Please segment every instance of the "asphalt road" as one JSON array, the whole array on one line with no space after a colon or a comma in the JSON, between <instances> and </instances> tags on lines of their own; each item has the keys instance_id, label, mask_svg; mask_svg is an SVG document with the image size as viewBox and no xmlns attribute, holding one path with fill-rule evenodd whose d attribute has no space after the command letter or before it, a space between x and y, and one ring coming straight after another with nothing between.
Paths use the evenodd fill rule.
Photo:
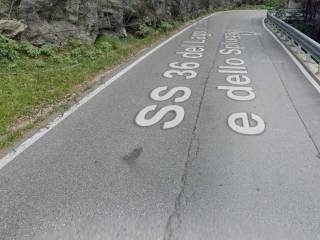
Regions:
<instances>
[{"instance_id":1,"label":"asphalt road","mask_svg":"<svg viewBox=\"0 0 320 240\"><path fill-rule=\"evenodd\" d=\"M59 124L38 141L0 170L0 240L7 240L91 240L103 239L154 240L196 240L242 240L246 239L281 240L311 240L320 239L320 162L319 154L320 142L320 95L281 47L263 27L262 22L265 11L235 11L215 15L192 27L169 42L134 67Z\"/></svg>"}]
</instances>

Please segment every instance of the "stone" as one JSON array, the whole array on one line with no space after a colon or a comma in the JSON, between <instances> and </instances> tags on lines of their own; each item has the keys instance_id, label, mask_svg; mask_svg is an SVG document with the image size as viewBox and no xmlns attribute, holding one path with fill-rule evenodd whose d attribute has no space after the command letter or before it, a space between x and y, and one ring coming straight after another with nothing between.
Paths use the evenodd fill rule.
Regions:
<instances>
[{"instance_id":1,"label":"stone","mask_svg":"<svg viewBox=\"0 0 320 240\"><path fill-rule=\"evenodd\" d=\"M15 37L19 34L23 33L26 30L27 26L27 25L20 21L12 20L0 20L0 33L6 35L6 36L11 38Z\"/></svg>"}]
</instances>

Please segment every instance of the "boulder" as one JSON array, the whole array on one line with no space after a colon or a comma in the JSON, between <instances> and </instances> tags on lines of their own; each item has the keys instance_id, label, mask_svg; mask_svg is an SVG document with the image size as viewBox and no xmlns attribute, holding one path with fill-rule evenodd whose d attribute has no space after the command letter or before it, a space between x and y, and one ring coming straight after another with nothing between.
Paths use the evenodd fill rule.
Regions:
<instances>
[{"instance_id":1,"label":"boulder","mask_svg":"<svg viewBox=\"0 0 320 240\"><path fill-rule=\"evenodd\" d=\"M0 20L0 33L12 38L16 37L17 35L22 33L26 30L27 26L27 25L20 21L12 20Z\"/></svg>"}]
</instances>

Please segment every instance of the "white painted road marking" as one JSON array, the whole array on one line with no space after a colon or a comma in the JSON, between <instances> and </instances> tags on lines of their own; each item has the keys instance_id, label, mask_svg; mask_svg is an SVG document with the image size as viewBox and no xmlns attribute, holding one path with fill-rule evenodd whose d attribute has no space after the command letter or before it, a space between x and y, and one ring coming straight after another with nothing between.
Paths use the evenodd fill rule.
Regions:
<instances>
[{"instance_id":1,"label":"white painted road marking","mask_svg":"<svg viewBox=\"0 0 320 240\"><path fill-rule=\"evenodd\" d=\"M150 127L160 122L165 116L171 112L175 113L175 116L172 120L164 122L162 129L168 129L173 128L177 126L184 120L185 112L184 108L180 106L174 105L169 105L158 110L157 109L158 105L149 105L138 112L138 113L135 119L136 124L141 127ZM189 69L198 69L200 66L200 64L195 62L185 62L181 63L177 62L169 63L169 67L174 68L163 73L163 77L173 79L175 75L180 76L184 76L185 79L192 79L197 76L197 72ZM163 101L168 100L175 95L178 91L183 91L184 95L178 98L175 98L174 102L179 103L183 102L189 99L192 92L190 88L180 86L172 89L164 95L160 96L160 92L168 90L168 86L155 88L151 93L150 96L152 100L159 101ZM203 46L197 50L197 47L193 47L184 44L191 41L184 41L181 47L185 47L185 51L189 54L190 53L200 53L199 58L203 58L203 53L205 50L204 46ZM198 31L199 27L198 25L194 31L191 38L192 40L196 36L203 42L201 43L206 43L207 29L207 24L205 31ZM182 57L189 58L185 54L183 54ZM181 51L176 53L180 55ZM151 117L149 116L156 111Z\"/></svg>"},{"instance_id":2,"label":"white painted road marking","mask_svg":"<svg viewBox=\"0 0 320 240\"><path fill-rule=\"evenodd\" d=\"M253 87L247 86L243 86L251 83L251 79L247 76L242 74L247 74L247 68L245 65L246 62L240 58L228 58L224 60L225 66L218 66L218 73L228 74L225 79L229 83L233 85L229 86L217 86L217 90L225 90L227 97L233 100L240 101L249 101L254 100L256 96ZM264 121L261 117L256 114L252 113L251 115L251 119L249 118L249 114L245 112L241 112L239 113L234 113L229 116L227 122L230 128L235 132L240 134L249 135L257 135L263 133L265 130L265 125ZM240 40L241 38L238 34L238 32L226 32L224 38L224 42L220 43L224 47L218 51L222 55L233 55L237 56L242 54L245 48L240 46Z\"/></svg>"},{"instance_id":3,"label":"white painted road marking","mask_svg":"<svg viewBox=\"0 0 320 240\"><path fill-rule=\"evenodd\" d=\"M255 114L251 114L251 121L255 121L255 125L251 126L250 121L249 115L250 114L242 112L244 113L235 113L229 116L228 119L228 124L231 129L236 132L241 134L248 135L257 135L263 133L265 129L265 124L262 118Z\"/></svg>"}]
</instances>

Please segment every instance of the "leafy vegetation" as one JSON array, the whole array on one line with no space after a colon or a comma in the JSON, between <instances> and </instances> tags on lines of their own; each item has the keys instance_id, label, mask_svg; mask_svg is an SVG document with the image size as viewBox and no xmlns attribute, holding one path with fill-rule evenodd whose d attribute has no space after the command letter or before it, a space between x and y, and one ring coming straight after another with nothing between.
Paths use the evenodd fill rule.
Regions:
<instances>
[{"instance_id":1,"label":"leafy vegetation","mask_svg":"<svg viewBox=\"0 0 320 240\"><path fill-rule=\"evenodd\" d=\"M269 8L276 9L285 8L287 3L287 0L266 0L265 3L265 5Z\"/></svg>"},{"instance_id":2,"label":"leafy vegetation","mask_svg":"<svg viewBox=\"0 0 320 240\"><path fill-rule=\"evenodd\" d=\"M54 53L54 49L53 46L49 45L45 45L40 48L34 46L30 43L26 41L20 42L15 41L6 37L2 35L0 35L0 50L1 64L6 64L8 59L9 60L14 62L20 59L23 54L31 58L35 58L41 56L39 55L50 56Z\"/></svg>"}]
</instances>

